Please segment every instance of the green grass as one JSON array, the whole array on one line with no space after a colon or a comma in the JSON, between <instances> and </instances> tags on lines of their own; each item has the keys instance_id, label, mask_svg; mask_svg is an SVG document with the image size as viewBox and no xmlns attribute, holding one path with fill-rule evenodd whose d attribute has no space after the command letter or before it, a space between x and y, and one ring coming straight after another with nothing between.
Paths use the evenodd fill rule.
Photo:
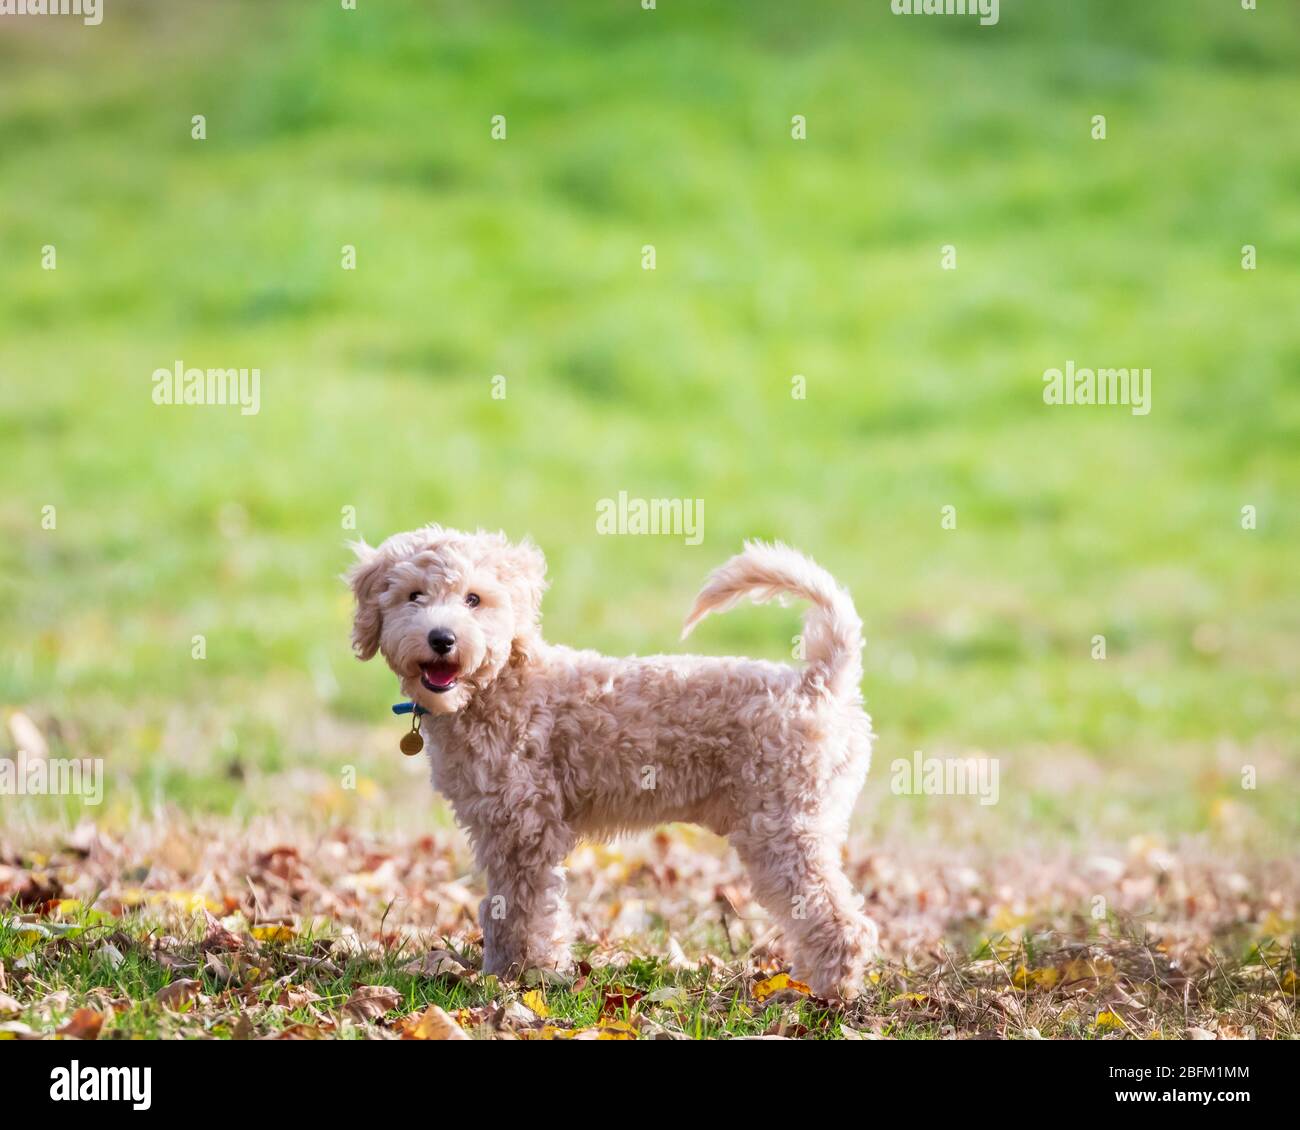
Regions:
<instances>
[{"instance_id":1,"label":"green grass","mask_svg":"<svg viewBox=\"0 0 1300 1130\"><path fill-rule=\"evenodd\" d=\"M890 797L892 758L982 750L1003 759L1003 803L960 819L969 838L1194 836L1286 854L1300 829L1295 569L1300 479L1300 216L1294 130L1300 24L1281 4L1250 14L1229 3L1004 5L1000 25L890 17L886 3L661 5L390 5L121 3L97 30L53 20L19 26L0 41L0 534L0 700L31 715L58 751L106 759L105 821L122 828L157 803L245 818L267 811L421 828L444 821L396 757L392 676L349 657L344 507L369 540L430 520L533 534L550 557L549 636L620 653L675 650L679 621L706 572L749 536L781 537L811 552L851 588L868 629L866 691L881 737L863 819L933 833L962 801ZM1067 361L1153 369L1153 412L1044 406L1040 374ZM175 363L261 367L261 414L152 405L150 374ZM618 493L705 499L705 542L596 536L595 504ZM798 617L767 608L706 623L693 647L784 658ZM63 809L5 803L0 820L16 832ZM344 764L377 782L371 798L335 796ZM1242 244L1259 247L1259 270L1240 270ZM1259 789L1239 788L1242 764L1258 766ZM939 270L942 245L958 247L958 270ZM191 116L206 114L208 141L190 140ZM791 115L807 115L808 140L791 140ZM492 115L507 115L508 140L489 138ZM358 270L340 270L342 245L357 246ZM58 270L40 270L43 245L57 246ZM791 375L807 376L807 400L790 398ZM1093 635L1108 637L1108 659L1089 658ZM1258 530L1240 528L1245 504L1259 507ZM1089 137L1096 113L1108 116L1108 140ZM640 270L645 243L656 245L657 270Z\"/></svg>"},{"instance_id":2,"label":"green grass","mask_svg":"<svg viewBox=\"0 0 1300 1130\"><path fill-rule=\"evenodd\" d=\"M391 1038L400 1035L431 1005L443 1010L475 1038L563 1039L572 1037L707 1039L776 1035L805 1039L936 1039L959 1033L1016 1039L1183 1038L1191 1027L1229 1037L1294 1038L1295 947L1257 944L1198 973L1189 999L1186 972L1168 964L1163 947L1113 936L1065 945L1060 937L1030 934L1018 943L997 935L969 953L946 952L938 964L875 970L854 1003L833 1005L810 998L798 983L769 995L767 974L745 961L677 969L660 957L626 956L621 965L592 968L581 958L572 973L532 973L516 984L478 973L475 947L459 950L468 967L434 977L409 968L434 939L418 944L391 942L373 952L353 953L337 931L304 929L285 941L252 941L246 933L230 948L206 944L202 921L177 914L128 913L119 917L82 909L42 920L13 908L0 925L0 951L16 977L20 1001L0 993L0 1040L73 1030L90 1009L98 1039ZM372 1016L349 1012L350 1001L360 989L392 991ZM1049 985L1034 982L1042 970L1054 978Z\"/></svg>"}]
</instances>

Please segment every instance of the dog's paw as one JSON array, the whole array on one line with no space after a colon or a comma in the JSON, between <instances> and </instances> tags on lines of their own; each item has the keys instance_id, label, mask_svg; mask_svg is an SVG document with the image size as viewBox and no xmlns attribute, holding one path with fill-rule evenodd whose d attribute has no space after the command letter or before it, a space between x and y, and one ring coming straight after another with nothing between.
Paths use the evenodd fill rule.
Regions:
<instances>
[{"instance_id":1,"label":"dog's paw","mask_svg":"<svg viewBox=\"0 0 1300 1130\"><path fill-rule=\"evenodd\" d=\"M829 1001L851 1002L861 994L867 966L878 952L878 928L869 918L863 917L850 930L830 944L820 947L816 955L805 955L804 961L796 961L792 977L808 985L814 996Z\"/></svg>"}]
</instances>

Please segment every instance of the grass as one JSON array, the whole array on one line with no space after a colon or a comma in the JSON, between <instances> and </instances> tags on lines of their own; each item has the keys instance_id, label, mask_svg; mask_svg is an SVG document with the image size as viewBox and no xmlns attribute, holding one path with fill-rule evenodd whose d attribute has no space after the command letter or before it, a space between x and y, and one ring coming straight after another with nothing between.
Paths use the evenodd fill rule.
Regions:
<instances>
[{"instance_id":1,"label":"grass","mask_svg":"<svg viewBox=\"0 0 1300 1130\"><path fill-rule=\"evenodd\" d=\"M0 212L0 703L33 721L54 755L103 759L106 799L89 816L116 838L155 818L240 830L268 817L321 833L343 826L401 840L447 830L450 816L396 751L392 676L349 655L345 542L433 521L531 534L549 554L548 635L615 653L675 651L680 620L706 572L750 537L780 537L811 552L849 586L868 629L866 692L880 740L856 826L902 853L933 841L980 862L1061 850L1080 860L1155 839L1177 857L1217 854L1229 866L1295 858L1300 757L1295 576L1300 478L1300 215L1292 123L1300 26L1280 5L1005 5L1000 24L892 17L883 4L636 6L393 3L352 12L302 1L208 5L119 0L99 29L59 20L11 21L0 44L0 186L11 205ZM1152 368L1152 412L1044 406L1041 373L1067 362ZM150 374L176 363L261 369L261 412L155 406ZM889 765L915 752L999 759L1000 803L892 794ZM620 492L704 500L704 540L596 535L596 504ZM786 659L798 614L763 608L709 620L692 646ZM35 849L89 814L74 797L0 803L0 837L25 875ZM1258 270L1241 270L1242 245L1258 247Z\"/></svg>"},{"instance_id":2,"label":"grass","mask_svg":"<svg viewBox=\"0 0 1300 1130\"><path fill-rule=\"evenodd\" d=\"M850 870L883 926L884 950L855 1002L830 1004L790 979L735 860L684 828L611 848L584 847L571 861L572 900L580 938L572 971L531 971L518 983L483 975L464 855L448 837L385 841L340 829L324 837L263 825L248 832L155 819L118 841L87 825L31 854L0 925L0 1038L93 1033L99 1038L389 1038L418 1035L433 1006L474 1038L945 1038L1288 1038L1296 1035L1297 905L1291 869L1250 863L1235 871L1220 859L1170 858L1156 845L1136 846L1118 859L989 859L977 870L954 866L951 852L854 842Z\"/></svg>"}]
</instances>

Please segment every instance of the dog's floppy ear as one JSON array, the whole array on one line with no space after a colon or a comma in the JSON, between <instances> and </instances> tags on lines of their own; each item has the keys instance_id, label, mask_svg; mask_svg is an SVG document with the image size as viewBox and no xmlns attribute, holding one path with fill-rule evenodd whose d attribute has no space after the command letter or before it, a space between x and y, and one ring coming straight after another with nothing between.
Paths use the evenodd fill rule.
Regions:
<instances>
[{"instance_id":1,"label":"dog's floppy ear","mask_svg":"<svg viewBox=\"0 0 1300 1130\"><path fill-rule=\"evenodd\" d=\"M370 660L378 650L382 625L382 615L378 601L389 560L381 550L370 547L362 540L350 544L358 559L345 576L352 589L356 604L352 634L352 647L361 660Z\"/></svg>"},{"instance_id":2,"label":"dog's floppy ear","mask_svg":"<svg viewBox=\"0 0 1300 1130\"><path fill-rule=\"evenodd\" d=\"M528 654L530 644L538 635L542 597L547 587L545 557L541 550L528 539L511 544L502 533L500 537L503 550L498 559L498 576L509 589L516 616L514 650L523 654Z\"/></svg>"}]
</instances>

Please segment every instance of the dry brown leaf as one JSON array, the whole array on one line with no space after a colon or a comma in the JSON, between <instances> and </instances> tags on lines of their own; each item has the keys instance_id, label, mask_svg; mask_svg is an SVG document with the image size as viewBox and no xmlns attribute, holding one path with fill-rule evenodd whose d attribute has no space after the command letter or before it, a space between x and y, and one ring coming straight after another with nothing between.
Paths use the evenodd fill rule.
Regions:
<instances>
[{"instance_id":1,"label":"dry brown leaf","mask_svg":"<svg viewBox=\"0 0 1300 1130\"><path fill-rule=\"evenodd\" d=\"M435 949L424 955L419 959L411 961L402 967L403 972L421 976L434 977L447 977L461 979L472 971L452 952L444 949Z\"/></svg>"},{"instance_id":2,"label":"dry brown leaf","mask_svg":"<svg viewBox=\"0 0 1300 1130\"><path fill-rule=\"evenodd\" d=\"M167 1009L175 1011L186 1010L201 997L201 982L193 979L180 979L162 987L155 995L155 999Z\"/></svg>"},{"instance_id":3,"label":"dry brown leaf","mask_svg":"<svg viewBox=\"0 0 1300 1130\"><path fill-rule=\"evenodd\" d=\"M533 1010L521 1001L513 1001L503 1009L500 1016L500 1022L505 1026L515 1026L520 1025L529 1026L537 1024L541 1018Z\"/></svg>"},{"instance_id":4,"label":"dry brown leaf","mask_svg":"<svg viewBox=\"0 0 1300 1130\"><path fill-rule=\"evenodd\" d=\"M235 951L243 948L244 941L241 937L230 930L205 906L203 909L206 925L205 935L200 948L204 950L218 950Z\"/></svg>"},{"instance_id":5,"label":"dry brown leaf","mask_svg":"<svg viewBox=\"0 0 1300 1130\"><path fill-rule=\"evenodd\" d=\"M403 997L390 986L361 986L354 990L343 1007L344 1015L358 1023L377 1019L401 1005Z\"/></svg>"},{"instance_id":6,"label":"dry brown leaf","mask_svg":"<svg viewBox=\"0 0 1300 1130\"><path fill-rule=\"evenodd\" d=\"M285 983L276 1003L287 1008L297 1008L317 1001L322 998L308 987Z\"/></svg>"},{"instance_id":7,"label":"dry brown leaf","mask_svg":"<svg viewBox=\"0 0 1300 1130\"><path fill-rule=\"evenodd\" d=\"M65 1024L57 1030L57 1034L64 1036L82 1040L97 1040L105 1018L103 1014L93 1009L79 1007Z\"/></svg>"}]
</instances>

